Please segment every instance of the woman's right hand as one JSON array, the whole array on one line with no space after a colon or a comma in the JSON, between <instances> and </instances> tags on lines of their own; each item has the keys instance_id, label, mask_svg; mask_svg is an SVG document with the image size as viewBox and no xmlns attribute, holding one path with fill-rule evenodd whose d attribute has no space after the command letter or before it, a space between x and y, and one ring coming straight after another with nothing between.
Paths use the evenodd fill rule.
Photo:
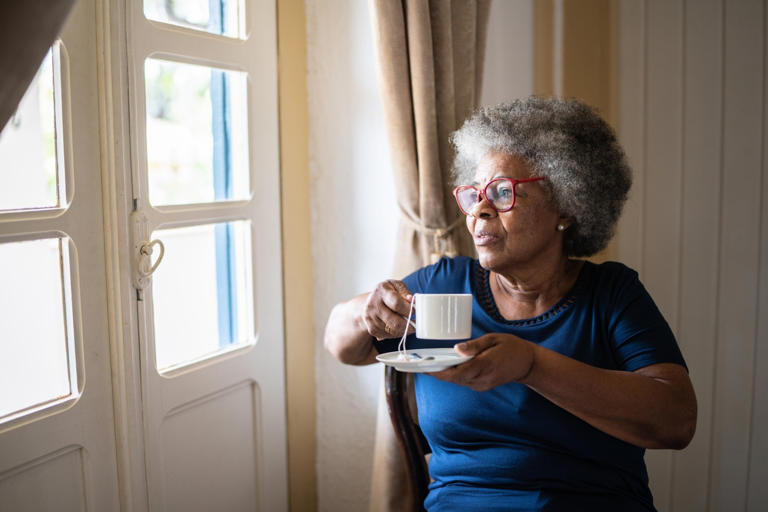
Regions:
<instances>
[{"instance_id":1,"label":"woman's right hand","mask_svg":"<svg viewBox=\"0 0 768 512\"><path fill-rule=\"evenodd\" d=\"M396 338L401 336L406 327L406 317L409 313L410 305L413 296L402 281L390 280L378 284L372 292L360 295L349 300L338 304L332 310L325 328L324 344L327 350L340 361L347 364L360 365L375 363L378 352L371 337L378 339ZM413 325L409 325L409 333L414 331Z\"/></svg>"},{"instance_id":2,"label":"woman's right hand","mask_svg":"<svg viewBox=\"0 0 768 512\"><path fill-rule=\"evenodd\" d=\"M379 283L369 295L365 303L362 314L362 320L369 334L379 340L400 337L407 327L409 333L414 332L413 324L408 322L407 318L411 309L411 303L413 296L404 283L397 280L388 280Z\"/></svg>"}]
</instances>

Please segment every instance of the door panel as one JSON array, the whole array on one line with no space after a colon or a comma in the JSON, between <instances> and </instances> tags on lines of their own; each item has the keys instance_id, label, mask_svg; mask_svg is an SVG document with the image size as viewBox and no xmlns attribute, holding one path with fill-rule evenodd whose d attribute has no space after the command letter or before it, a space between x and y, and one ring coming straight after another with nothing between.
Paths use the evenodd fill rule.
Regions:
<instances>
[{"instance_id":1,"label":"door panel","mask_svg":"<svg viewBox=\"0 0 768 512\"><path fill-rule=\"evenodd\" d=\"M12 510L18 512L38 512L42 510L86 510L85 492L86 488L83 476L85 472L84 456L82 447L73 446L26 463L4 474L0 480L0 502L5 510Z\"/></svg>"},{"instance_id":2,"label":"door panel","mask_svg":"<svg viewBox=\"0 0 768 512\"><path fill-rule=\"evenodd\" d=\"M164 244L163 258L152 277L134 280L140 287L136 300L150 509L162 510L288 510L287 491L282 286L277 118L275 3L260 1L241 2L241 30L211 28L211 20L219 6L224 13L235 2L203 0L214 8L209 17L197 10L197 26L169 7L155 6L151 19L178 21L179 27L147 20L139 1L128 6L128 50L133 149L132 172L134 207L131 212L134 252L155 238Z\"/></svg>"},{"instance_id":3,"label":"door panel","mask_svg":"<svg viewBox=\"0 0 768 512\"><path fill-rule=\"evenodd\" d=\"M165 463L167 506L172 510L204 511L217 509L224 510L258 510L257 496L260 492L253 483L258 481L254 462L258 456L256 448L260 435L257 428L256 420L261 409L258 399L258 389L254 382L244 382L225 390L195 399L168 412L161 425L160 437L162 441ZM188 492L188 482L196 482L206 491L201 494ZM189 446L195 446L192 454Z\"/></svg>"},{"instance_id":4,"label":"door panel","mask_svg":"<svg viewBox=\"0 0 768 512\"><path fill-rule=\"evenodd\" d=\"M111 378L101 184L99 129L97 57L96 47L95 6L94 0L80 0L73 9L61 35L61 75L57 86L55 151L58 155L58 164L63 170L57 179L66 186L58 207L0 213L0 243L61 237L60 275L51 279L61 279L63 327L67 341L66 356L72 390L53 400L0 424L0 510L36 510L76 511L89 510L117 510L119 506ZM38 325L53 322L58 315L39 312L43 305L31 300L26 308L30 323ZM22 331L2 343L37 343ZM25 359L30 372L40 371L39 379L45 379L46 373L40 363ZM13 300L23 300L23 289L5 289L1 292ZM34 271L35 259L26 259L17 263L23 272ZM0 163L5 171L13 172L14 158ZM41 350L51 350L42 343Z\"/></svg>"}]
</instances>

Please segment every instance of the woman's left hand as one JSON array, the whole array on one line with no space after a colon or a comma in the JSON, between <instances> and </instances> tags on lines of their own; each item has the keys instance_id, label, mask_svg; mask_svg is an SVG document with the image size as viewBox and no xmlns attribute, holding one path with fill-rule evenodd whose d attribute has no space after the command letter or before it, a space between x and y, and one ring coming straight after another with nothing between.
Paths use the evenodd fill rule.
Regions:
<instances>
[{"instance_id":1,"label":"woman's left hand","mask_svg":"<svg viewBox=\"0 0 768 512\"><path fill-rule=\"evenodd\" d=\"M467 386L476 391L487 391L497 386L511 382L522 382L529 374L534 362L534 344L510 334L490 333L478 338L457 344L454 348L459 354L467 356L474 356L472 360L439 372L431 373L436 378L457 384Z\"/></svg>"}]
</instances>

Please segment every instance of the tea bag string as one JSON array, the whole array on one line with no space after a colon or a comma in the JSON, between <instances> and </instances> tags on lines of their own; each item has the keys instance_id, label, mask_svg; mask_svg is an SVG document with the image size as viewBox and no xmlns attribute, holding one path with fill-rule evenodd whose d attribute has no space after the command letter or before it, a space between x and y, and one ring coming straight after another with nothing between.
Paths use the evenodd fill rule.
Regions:
<instances>
[{"instance_id":1,"label":"tea bag string","mask_svg":"<svg viewBox=\"0 0 768 512\"><path fill-rule=\"evenodd\" d=\"M409 359L406 352L406 340L408 333L408 329L410 325L411 319L412 314L415 301L415 293L410 302L410 306L408 315L406 319L406 323L403 335L402 336L398 345L398 359L403 360Z\"/></svg>"}]
</instances>

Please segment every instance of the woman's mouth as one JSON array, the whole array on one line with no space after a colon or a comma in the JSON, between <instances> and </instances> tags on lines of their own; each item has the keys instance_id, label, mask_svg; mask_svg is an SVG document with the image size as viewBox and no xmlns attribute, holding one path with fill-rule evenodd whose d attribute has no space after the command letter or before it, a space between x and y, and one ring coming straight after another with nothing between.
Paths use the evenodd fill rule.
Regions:
<instances>
[{"instance_id":1,"label":"woman's mouth","mask_svg":"<svg viewBox=\"0 0 768 512\"><path fill-rule=\"evenodd\" d=\"M478 231L473 235L475 246L484 246L492 244L498 241L500 238L499 236L489 232L485 231Z\"/></svg>"}]
</instances>

